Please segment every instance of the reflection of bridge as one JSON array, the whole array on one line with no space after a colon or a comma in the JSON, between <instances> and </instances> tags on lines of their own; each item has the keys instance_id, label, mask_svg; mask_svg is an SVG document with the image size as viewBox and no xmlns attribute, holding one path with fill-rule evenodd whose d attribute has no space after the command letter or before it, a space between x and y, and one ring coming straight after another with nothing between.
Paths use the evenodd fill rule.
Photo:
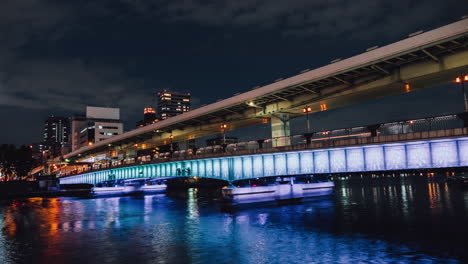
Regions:
<instances>
[{"instance_id":1,"label":"reflection of bridge","mask_svg":"<svg viewBox=\"0 0 468 264\"><path fill-rule=\"evenodd\" d=\"M279 176L363 172L373 172L424 169L468 167L468 128L427 132L412 133L401 135L365 138L361 140L349 139L348 146L328 148L309 149L304 145L301 150L294 146L277 148L268 153L248 154L233 156L222 156L198 159L190 159L108 169L61 178L60 183L86 183L95 184L110 180L142 178L173 177L203 177L224 180L231 182L244 179ZM346 145L346 139L337 143L341 145Z\"/></svg>"}]
</instances>

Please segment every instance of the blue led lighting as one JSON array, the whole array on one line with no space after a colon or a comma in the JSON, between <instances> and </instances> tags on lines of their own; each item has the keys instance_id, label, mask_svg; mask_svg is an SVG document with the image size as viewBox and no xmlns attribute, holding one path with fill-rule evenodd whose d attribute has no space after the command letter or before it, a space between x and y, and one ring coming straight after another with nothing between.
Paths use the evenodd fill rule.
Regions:
<instances>
[{"instance_id":1,"label":"blue led lighting","mask_svg":"<svg viewBox=\"0 0 468 264\"><path fill-rule=\"evenodd\" d=\"M328 173L396 170L426 168L438 168L468 166L468 138L433 140L392 144L383 144L358 147L348 147L269 154L248 155L242 156L184 161L135 166L99 171L59 179L62 184L71 183L85 183L96 184L100 182L116 179L144 178L151 177L176 177L181 175L189 176L183 172L190 168L190 176L205 177L234 180L261 177L318 173Z\"/></svg>"}]
</instances>

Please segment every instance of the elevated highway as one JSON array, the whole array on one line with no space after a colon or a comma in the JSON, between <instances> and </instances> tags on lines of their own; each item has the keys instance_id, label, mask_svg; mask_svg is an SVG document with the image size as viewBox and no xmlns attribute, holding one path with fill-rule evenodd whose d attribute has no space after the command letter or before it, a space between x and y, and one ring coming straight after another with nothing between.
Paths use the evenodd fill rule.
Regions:
<instances>
[{"instance_id":1,"label":"elevated highway","mask_svg":"<svg viewBox=\"0 0 468 264\"><path fill-rule=\"evenodd\" d=\"M460 21L378 48L373 48L359 55L343 60L336 60L330 64L316 69L304 71L298 75L275 82L229 98L156 123L142 128L136 129L73 152L65 156L66 159L74 159L97 153L130 148L137 143L142 143L152 147L219 133L219 125L227 122L229 130L266 123L271 123L273 137L289 136L289 119L302 115L303 106L310 106L313 113L323 111L381 97L408 92L451 82L462 73L468 72L468 18ZM278 144L287 145L287 141Z\"/></svg>"}]
</instances>

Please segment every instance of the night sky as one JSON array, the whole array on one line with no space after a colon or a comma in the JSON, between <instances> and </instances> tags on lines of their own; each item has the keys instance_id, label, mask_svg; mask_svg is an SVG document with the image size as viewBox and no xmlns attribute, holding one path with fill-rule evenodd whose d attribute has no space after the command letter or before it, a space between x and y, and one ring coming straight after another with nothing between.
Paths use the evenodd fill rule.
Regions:
<instances>
[{"instance_id":1,"label":"night sky","mask_svg":"<svg viewBox=\"0 0 468 264\"><path fill-rule=\"evenodd\" d=\"M368 47L388 44L404 38L410 33L420 30L429 30L455 21L468 12L468 6L460 0L430 0L422 1L392 0L190 0L67 0L0 0L0 143L27 144L41 141L43 122L50 115L70 115L83 112L86 105L120 107L126 130L133 129L137 120L141 119L143 107L152 103L153 95L159 89L169 89L193 93L195 107L270 83L276 79L294 75L304 69L322 66L337 58L345 58L361 53ZM422 91L321 113L313 117L313 126L338 127L363 123L457 112L462 110L461 91L452 84Z\"/></svg>"}]
</instances>

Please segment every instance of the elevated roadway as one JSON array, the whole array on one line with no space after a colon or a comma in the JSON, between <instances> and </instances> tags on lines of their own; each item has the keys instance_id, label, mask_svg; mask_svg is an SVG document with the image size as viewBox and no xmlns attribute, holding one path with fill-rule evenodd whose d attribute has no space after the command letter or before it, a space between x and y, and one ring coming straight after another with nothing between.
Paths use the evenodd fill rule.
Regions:
<instances>
[{"instance_id":1,"label":"elevated roadway","mask_svg":"<svg viewBox=\"0 0 468 264\"><path fill-rule=\"evenodd\" d=\"M156 146L219 133L221 123L227 123L229 130L271 122L273 137L289 136L289 119L302 115L302 108L307 105L311 107L312 113L331 109L377 98L408 92L451 82L462 73L468 72L468 18L460 21L426 32L420 33L403 40L378 48L372 48L363 53L347 59L334 61L328 65L316 69L304 71L298 75L275 82L226 99L156 123L142 128L136 129L97 143L95 145L82 148L67 155L63 158L74 159L95 153L131 148L136 142Z\"/></svg>"}]
</instances>

